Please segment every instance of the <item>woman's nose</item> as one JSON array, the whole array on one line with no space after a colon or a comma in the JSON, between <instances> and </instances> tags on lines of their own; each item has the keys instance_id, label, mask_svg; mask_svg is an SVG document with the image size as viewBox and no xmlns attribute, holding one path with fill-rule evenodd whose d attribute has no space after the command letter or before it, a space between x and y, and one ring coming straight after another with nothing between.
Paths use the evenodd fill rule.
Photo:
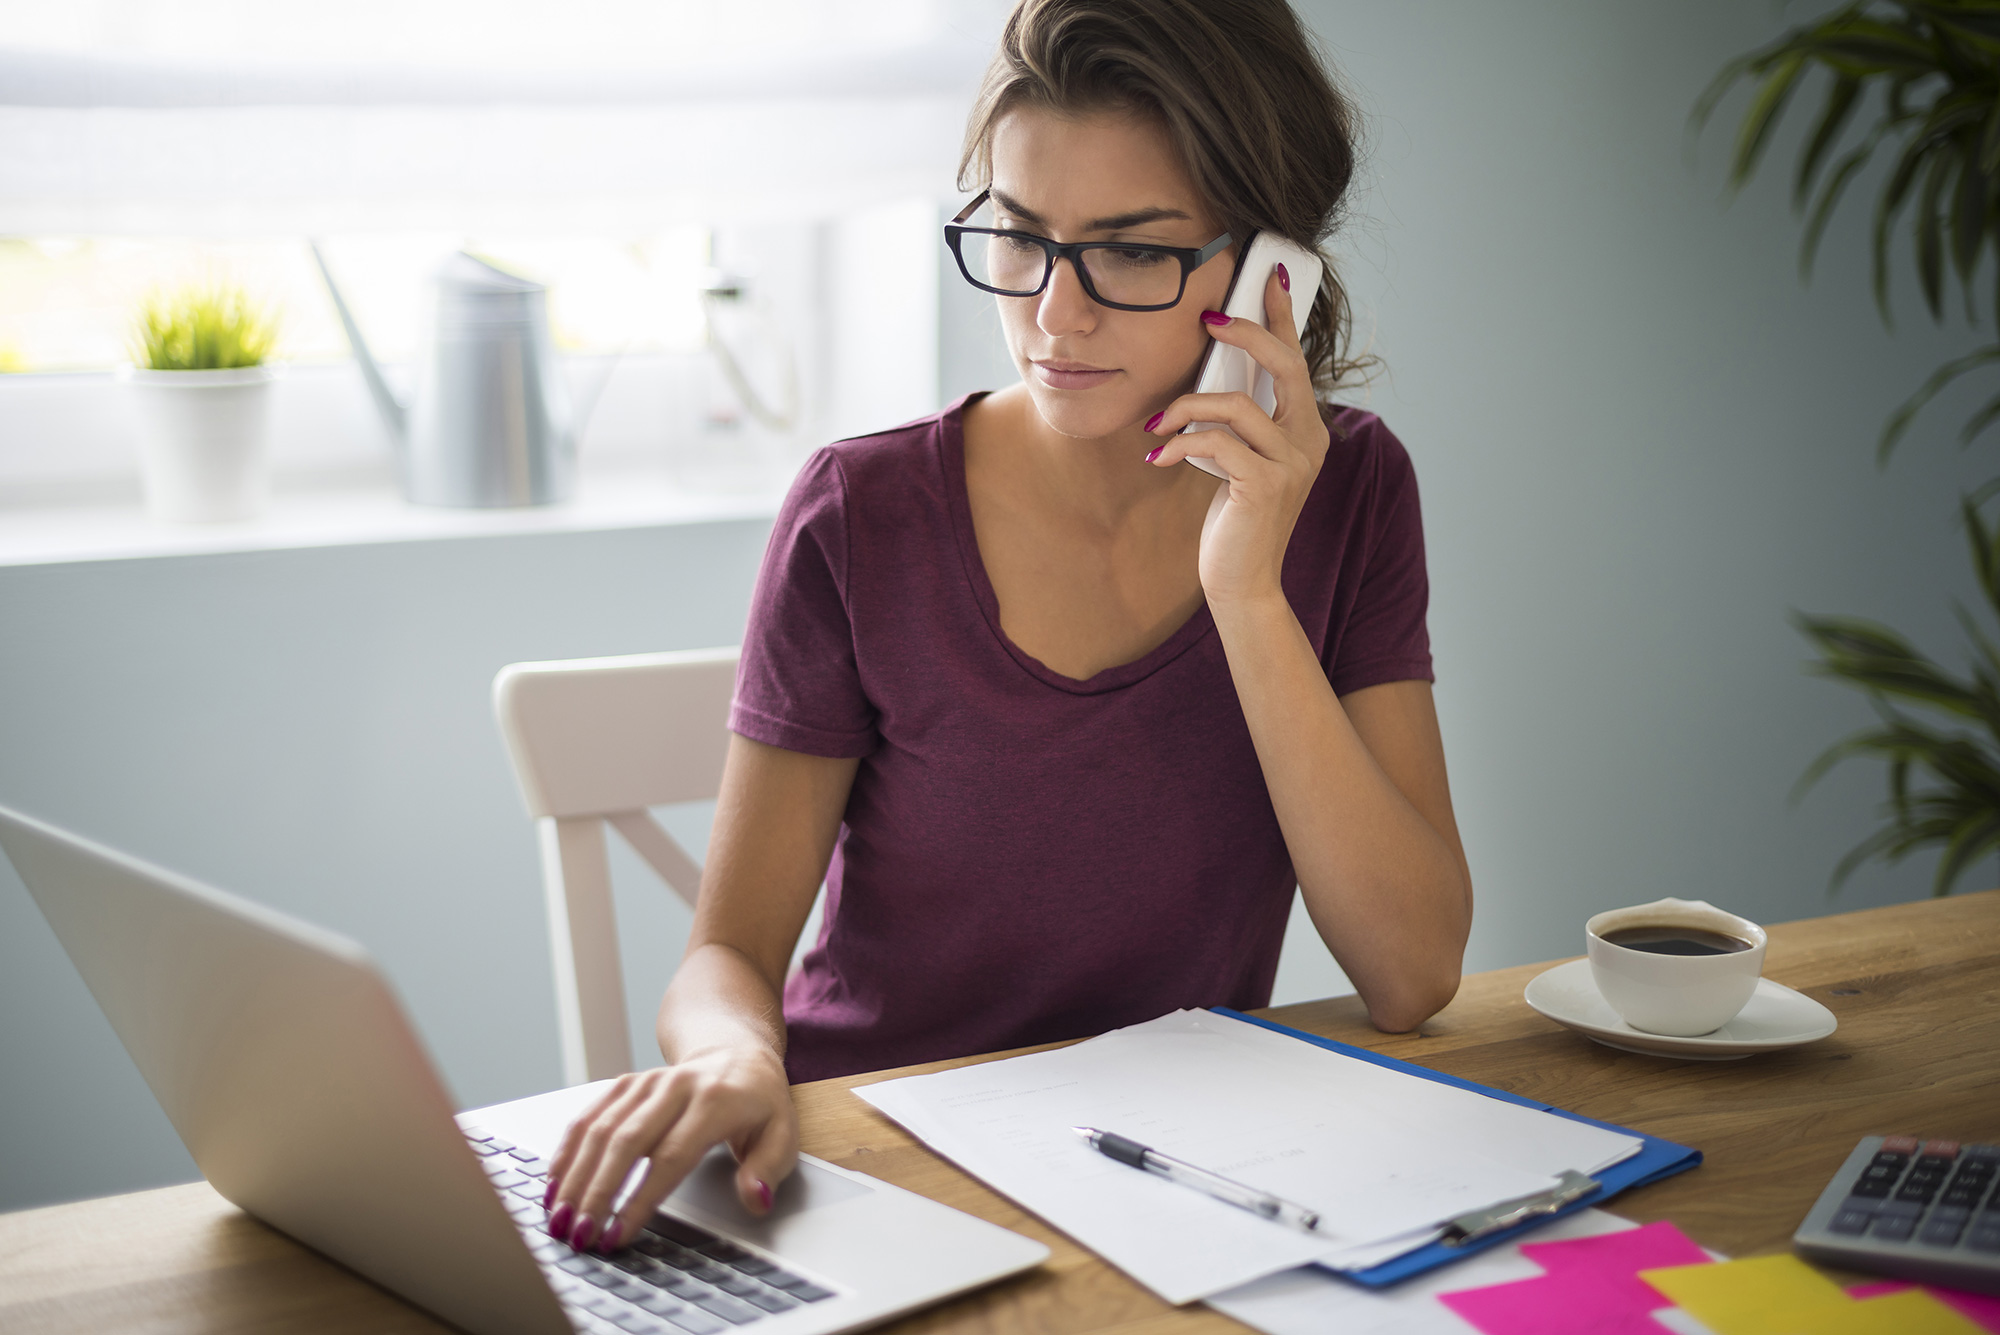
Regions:
<instances>
[{"instance_id":1,"label":"woman's nose","mask_svg":"<svg viewBox=\"0 0 2000 1335\"><path fill-rule=\"evenodd\" d=\"M1037 325L1044 333L1053 336L1083 334L1094 328L1096 317L1096 305L1087 295L1071 261L1058 259L1040 301L1037 312Z\"/></svg>"}]
</instances>

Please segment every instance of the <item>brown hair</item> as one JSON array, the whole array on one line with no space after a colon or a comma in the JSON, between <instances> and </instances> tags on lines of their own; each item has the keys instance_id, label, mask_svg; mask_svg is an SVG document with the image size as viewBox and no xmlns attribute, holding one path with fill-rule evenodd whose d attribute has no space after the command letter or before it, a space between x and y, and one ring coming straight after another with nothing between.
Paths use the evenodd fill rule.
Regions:
<instances>
[{"instance_id":1,"label":"brown hair","mask_svg":"<svg viewBox=\"0 0 2000 1335\"><path fill-rule=\"evenodd\" d=\"M990 142L1000 117L1020 106L1042 107L1067 115L1130 109L1159 121L1207 204L1240 245L1253 230L1271 230L1318 254L1327 266L1301 342L1316 387L1330 390L1375 360L1350 354L1351 318L1347 293L1321 246L1344 219L1344 199L1356 165L1354 107L1336 86L1311 39L1285 0L1022 0L1010 15L969 117L958 177L961 189L981 189L991 181Z\"/></svg>"}]
</instances>

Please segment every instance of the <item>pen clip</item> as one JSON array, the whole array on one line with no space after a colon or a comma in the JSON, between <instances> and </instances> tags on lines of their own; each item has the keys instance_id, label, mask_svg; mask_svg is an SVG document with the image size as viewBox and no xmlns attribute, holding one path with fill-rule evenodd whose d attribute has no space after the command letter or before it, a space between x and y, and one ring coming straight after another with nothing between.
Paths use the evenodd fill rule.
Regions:
<instances>
[{"instance_id":1,"label":"pen clip","mask_svg":"<svg viewBox=\"0 0 2000 1335\"><path fill-rule=\"evenodd\" d=\"M1539 1216L1554 1215L1567 1206L1601 1189L1601 1183L1585 1174L1571 1170L1563 1170L1556 1186L1545 1191L1511 1199L1455 1217L1447 1222L1444 1240L1446 1246L1458 1247Z\"/></svg>"}]
</instances>

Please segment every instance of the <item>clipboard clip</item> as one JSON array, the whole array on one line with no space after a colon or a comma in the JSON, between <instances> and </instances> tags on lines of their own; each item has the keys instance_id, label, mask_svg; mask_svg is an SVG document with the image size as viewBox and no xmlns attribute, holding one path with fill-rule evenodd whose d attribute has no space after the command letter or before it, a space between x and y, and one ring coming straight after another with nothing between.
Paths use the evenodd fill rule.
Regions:
<instances>
[{"instance_id":1,"label":"clipboard clip","mask_svg":"<svg viewBox=\"0 0 2000 1335\"><path fill-rule=\"evenodd\" d=\"M1483 1237L1537 1217L1555 1214L1567 1206L1600 1190L1601 1182L1575 1170L1563 1170L1556 1186L1546 1191L1502 1201L1490 1206L1455 1217L1447 1222L1442 1240L1446 1246L1462 1246Z\"/></svg>"}]
</instances>

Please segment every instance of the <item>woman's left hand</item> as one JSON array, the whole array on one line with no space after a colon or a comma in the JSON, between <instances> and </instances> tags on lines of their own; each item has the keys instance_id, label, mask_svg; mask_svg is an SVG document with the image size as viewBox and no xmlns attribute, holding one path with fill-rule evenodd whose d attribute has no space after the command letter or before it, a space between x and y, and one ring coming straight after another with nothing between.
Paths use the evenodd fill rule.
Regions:
<instances>
[{"instance_id":1,"label":"woman's left hand","mask_svg":"<svg viewBox=\"0 0 2000 1335\"><path fill-rule=\"evenodd\" d=\"M1189 394L1176 398L1150 426L1150 433L1165 440L1149 459L1157 468L1177 465L1190 455L1212 458L1229 479L1217 491L1204 523L1199 552L1199 577L1210 604L1282 596L1281 567L1292 530L1329 448L1330 437L1314 395L1311 374L1294 331L1292 299L1286 283L1274 272L1266 287L1267 330L1245 319L1220 320L1218 313L1203 312L1204 327L1214 339L1242 349L1274 378L1276 411L1268 415L1247 393ZM1182 428L1195 421L1224 424L1228 429L1180 435Z\"/></svg>"}]
</instances>

